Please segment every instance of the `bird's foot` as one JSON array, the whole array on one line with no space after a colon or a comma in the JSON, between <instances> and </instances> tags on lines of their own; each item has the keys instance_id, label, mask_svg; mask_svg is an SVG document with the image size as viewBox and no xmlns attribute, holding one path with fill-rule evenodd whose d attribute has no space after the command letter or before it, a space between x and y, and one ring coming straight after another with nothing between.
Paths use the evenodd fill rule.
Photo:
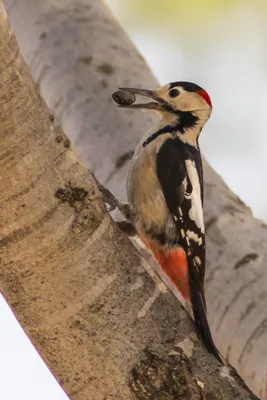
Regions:
<instances>
[{"instance_id":1,"label":"bird's foot","mask_svg":"<svg viewBox=\"0 0 267 400\"><path fill-rule=\"evenodd\" d=\"M123 221L117 221L116 223L118 227L119 227L121 231L125 233L127 236L132 237L137 235L134 225L129 221L125 220Z\"/></svg>"},{"instance_id":2,"label":"bird's foot","mask_svg":"<svg viewBox=\"0 0 267 400\"><path fill-rule=\"evenodd\" d=\"M94 174L93 175L93 176L95 180L102 195L102 196L104 203L108 204L109 207L107 208L108 212L112 212L113 211L117 208L122 214L126 219L128 221L132 221L133 219L133 214L128 203L121 203L111 192L98 181Z\"/></svg>"}]
</instances>

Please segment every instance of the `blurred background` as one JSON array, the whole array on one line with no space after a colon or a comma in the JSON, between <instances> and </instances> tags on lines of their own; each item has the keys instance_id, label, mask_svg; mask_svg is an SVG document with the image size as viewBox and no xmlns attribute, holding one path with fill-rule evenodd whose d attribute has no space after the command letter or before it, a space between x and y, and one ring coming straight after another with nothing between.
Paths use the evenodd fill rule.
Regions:
<instances>
[{"instance_id":1,"label":"blurred background","mask_svg":"<svg viewBox=\"0 0 267 400\"><path fill-rule=\"evenodd\" d=\"M184 80L193 81L207 90L213 102L213 114L201 136L200 143L203 152L208 161L223 178L230 188L251 208L255 216L267 221L267 192L266 188L267 160L267 2L263 0L192 0L188 1L176 0L155 0L151 1L135 0L105 0L124 27L146 60L160 83L165 84L173 81Z\"/></svg>"}]
</instances>

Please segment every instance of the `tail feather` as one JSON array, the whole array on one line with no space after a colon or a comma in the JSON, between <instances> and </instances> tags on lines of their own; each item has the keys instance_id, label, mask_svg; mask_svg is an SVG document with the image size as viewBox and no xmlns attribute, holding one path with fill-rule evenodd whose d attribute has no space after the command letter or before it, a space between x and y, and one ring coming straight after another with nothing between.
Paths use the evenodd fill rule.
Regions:
<instances>
[{"instance_id":1,"label":"tail feather","mask_svg":"<svg viewBox=\"0 0 267 400\"><path fill-rule=\"evenodd\" d=\"M196 328L200 335L202 340L209 351L211 353L223 364L223 360L222 356L214 343L209 326L207 318L206 310L205 306L201 292L197 286L195 280L190 277L191 301L194 317Z\"/></svg>"},{"instance_id":2,"label":"tail feather","mask_svg":"<svg viewBox=\"0 0 267 400\"><path fill-rule=\"evenodd\" d=\"M196 328L200 335L202 340L209 351L211 353L222 363L225 364L222 356L214 343L209 326L207 318L206 304L203 283L201 278L199 269L196 264L194 259L192 250L189 239L181 232L181 243L186 250L187 248L187 262L189 279L190 291L190 299L193 311Z\"/></svg>"}]
</instances>

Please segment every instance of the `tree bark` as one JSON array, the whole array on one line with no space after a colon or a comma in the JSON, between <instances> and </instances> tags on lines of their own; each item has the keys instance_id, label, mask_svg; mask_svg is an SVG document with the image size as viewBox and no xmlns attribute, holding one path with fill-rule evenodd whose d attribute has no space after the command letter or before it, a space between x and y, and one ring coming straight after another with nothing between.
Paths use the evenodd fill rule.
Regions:
<instances>
[{"instance_id":1,"label":"tree bark","mask_svg":"<svg viewBox=\"0 0 267 400\"><path fill-rule=\"evenodd\" d=\"M157 83L142 58L118 24L100 0L43 0L39 2L35 0L5 0L22 52L30 67L35 80L39 83L43 96L58 117L66 133L74 142L86 163L94 172L100 181L105 184L124 200L125 176L131 153L140 137L153 122L150 114L141 114L119 110L111 103L110 94L119 86L138 86L146 88L155 87ZM266 225L253 217L250 211L225 185L219 176L205 162L205 216L207 227L207 282L206 287L209 319L215 340L220 350L237 369L254 391L261 395L262 399L267 399L265 365L267 360L266 339L267 317L266 298L267 276L265 271L267 253L263 245L267 238Z\"/></svg>"}]
</instances>

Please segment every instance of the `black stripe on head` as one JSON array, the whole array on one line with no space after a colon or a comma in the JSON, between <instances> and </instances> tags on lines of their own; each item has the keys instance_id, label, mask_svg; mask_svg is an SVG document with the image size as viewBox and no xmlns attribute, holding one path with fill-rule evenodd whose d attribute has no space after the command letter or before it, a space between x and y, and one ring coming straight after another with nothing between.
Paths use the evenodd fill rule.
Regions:
<instances>
[{"instance_id":1,"label":"black stripe on head","mask_svg":"<svg viewBox=\"0 0 267 400\"><path fill-rule=\"evenodd\" d=\"M174 82L170 83L170 89L178 86L182 87L185 91L190 92L195 92L201 90L205 90L198 85L190 82L184 81L177 81L179 82Z\"/></svg>"}]
</instances>

